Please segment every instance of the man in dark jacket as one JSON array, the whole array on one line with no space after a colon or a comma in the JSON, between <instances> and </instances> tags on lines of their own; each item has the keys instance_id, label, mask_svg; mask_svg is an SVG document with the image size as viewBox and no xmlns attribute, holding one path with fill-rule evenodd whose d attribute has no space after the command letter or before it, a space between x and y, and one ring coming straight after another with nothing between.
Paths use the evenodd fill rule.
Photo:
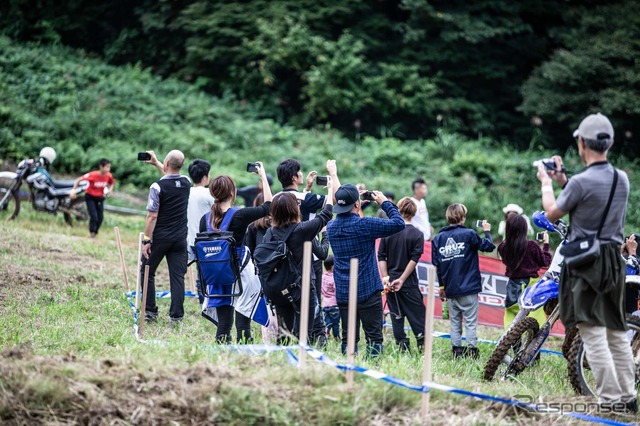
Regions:
<instances>
[{"instance_id":1,"label":"man in dark jacket","mask_svg":"<svg viewBox=\"0 0 640 426\"><path fill-rule=\"evenodd\" d=\"M441 299L448 298L449 304L452 349L454 357L469 356L474 358L478 357L476 330L478 318L478 295L482 289L481 275L479 270L478 251L490 252L495 249L490 232L491 226L487 221L483 221L482 228L485 233L485 238L480 238L476 232L464 226L467 210L463 204L452 204L447 208L446 215L448 226L444 227L432 241L432 263L437 269ZM463 317L466 329L467 348L462 346L462 321Z\"/></svg>"}]
</instances>

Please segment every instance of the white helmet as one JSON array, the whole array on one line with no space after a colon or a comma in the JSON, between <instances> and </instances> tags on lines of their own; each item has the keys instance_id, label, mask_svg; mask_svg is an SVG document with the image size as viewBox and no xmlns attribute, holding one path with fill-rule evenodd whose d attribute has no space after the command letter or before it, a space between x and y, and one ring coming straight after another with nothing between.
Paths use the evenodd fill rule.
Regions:
<instances>
[{"instance_id":1,"label":"white helmet","mask_svg":"<svg viewBox=\"0 0 640 426\"><path fill-rule=\"evenodd\" d=\"M52 164L55 160L57 155L55 149L51 147L43 147L40 152L39 157L44 159L50 164Z\"/></svg>"}]
</instances>

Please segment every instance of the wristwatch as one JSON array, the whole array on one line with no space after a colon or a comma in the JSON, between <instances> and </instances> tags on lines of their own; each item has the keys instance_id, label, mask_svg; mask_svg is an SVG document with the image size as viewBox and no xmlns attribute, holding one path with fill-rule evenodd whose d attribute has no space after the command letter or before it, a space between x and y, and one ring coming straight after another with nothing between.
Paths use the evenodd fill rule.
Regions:
<instances>
[{"instance_id":1,"label":"wristwatch","mask_svg":"<svg viewBox=\"0 0 640 426\"><path fill-rule=\"evenodd\" d=\"M149 239L144 239L146 240L142 240L142 245L146 245L151 243L151 240Z\"/></svg>"}]
</instances>

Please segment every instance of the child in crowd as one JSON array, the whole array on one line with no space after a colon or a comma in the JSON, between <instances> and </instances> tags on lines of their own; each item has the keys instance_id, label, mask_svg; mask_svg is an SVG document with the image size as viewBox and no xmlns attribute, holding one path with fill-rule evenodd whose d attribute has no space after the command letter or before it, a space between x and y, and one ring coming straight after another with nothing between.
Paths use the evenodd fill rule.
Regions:
<instances>
[{"instance_id":1,"label":"child in crowd","mask_svg":"<svg viewBox=\"0 0 640 426\"><path fill-rule=\"evenodd\" d=\"M452 351L455 358L470 356L474 359L478 357L476 330L478 319L478 295L482 289L481 275L479 268L478 251L490 252L495 249L490 232L491 226L487 221L483 221L482 228L485 234L485 238L480 238L476 232L463 226L466 220L467 208L461 204L452 204L446 210L446 220L449 225L441 229L432 242L432 263L437 269L441 298L448 298L449 303ZM465 322L467 346L462 346L462 318Z\"/></svg>"},{"instance_id":2,"label":"child in crowd","mask_svg":"<svg viewBox=\"0 0 640 426\"><path fill-rule=\"evenodd\" d=\"M327 336L332 335L337 340L341 340L340 327L340 311L337 303L335 285L333 273L334 263L334 259L333 255L328 255L324 262L325 271L322 277L322 303L326 328L327 330Z\"/></svg>"}]
</instances>

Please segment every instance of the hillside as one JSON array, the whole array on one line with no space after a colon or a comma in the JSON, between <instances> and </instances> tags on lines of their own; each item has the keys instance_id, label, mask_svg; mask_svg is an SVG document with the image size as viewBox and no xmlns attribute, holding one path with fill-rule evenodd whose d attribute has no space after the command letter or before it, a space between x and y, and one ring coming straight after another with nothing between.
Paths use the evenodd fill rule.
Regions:
<instances>
[{"instance_id":1,"label":"hillside","mask_svg":"<svg viewBox=\"0 0 640 426\"><path fill-rule=\"evenodd\" d=\"M428 206L435 226L443 225L446 206L453 202L463 202L469 207L469 220L486 219L496 224L502 217L501 208L509 202L518 202L528 214L539 208L539 188L531 162L555 153L535 145L528 151L518 151L487 139L470 140L458 135L441 131L429 139L405 141L393 138L356 137L352 139L332 129L302 130L280 125L271 120L255 119L254 112L240 103L205 95L194 86L172 79L163 80L140 68L130 66L114 67L92 58L80 51L62 47L15 43L7 38L0 38L0 145L0 159L15 161L36 154L42 146L51 145L59 152L53 171L75 175L93 168L101 156L112 159L115 177L130 190L144 193L149 184L157 178L155 169L135 161L137 151L152 149L161 155L171 149L181 149L189 160L202 157L213 164L212 174L230 174L242 185L254 183L256 179L245 172L245 162L259 160L265 163L270 173L274 174L278 162L287 157L299 158L303 165L303 173L317 168L321 173L326 158L337 158L342 182L365 182L368 188L394 191L397 198L409 194L411 180L423 175L429 183ZM631 191L627 230L640 230L640 193ZM618 157L614 162L629 173L633 188L637 188L640 178L635 172L637 162ZM565 162L570 171L576 171L581 167L575 151L569 150Z\"/></svg>"}]
</instances>

